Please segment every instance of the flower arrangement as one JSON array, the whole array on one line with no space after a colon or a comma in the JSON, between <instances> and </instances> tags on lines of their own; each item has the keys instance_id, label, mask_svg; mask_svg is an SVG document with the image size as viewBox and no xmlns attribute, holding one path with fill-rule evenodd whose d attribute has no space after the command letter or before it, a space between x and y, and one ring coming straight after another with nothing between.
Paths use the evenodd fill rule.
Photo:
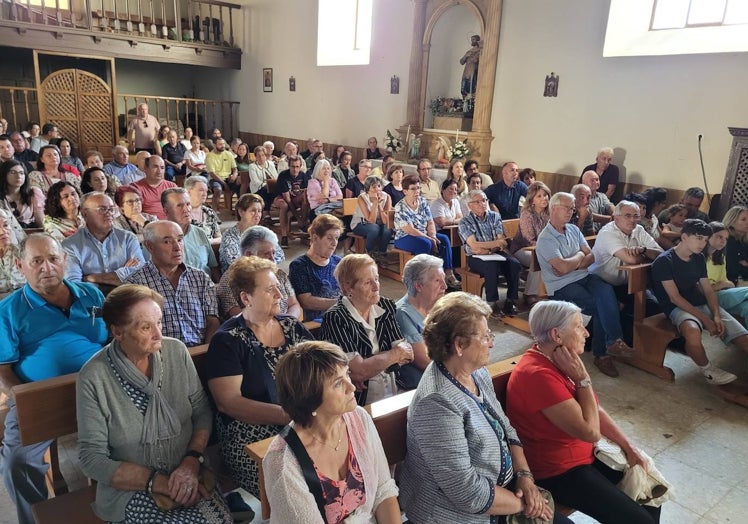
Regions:
<instances>
[{"instance_id":1,"label":"flower arrangement","mask_svg":"<svg viewBox=\"0 0 748 524\"><path fill-rule=\"evenodd\" d=\"M386 150L394 154L398 152L403 146L402 140L400 136L394 136L387 128L384 142Z\"/></svg>"},{"instance_id":2,"label":"flower arrangement","mask_svg":"<svg viewBox=\"0 0 748 524\"><path fill-rule=\"evenodd\" d=\"M443 97L439 96L431 100L429 104L429 108L432 114L436 116L440 116L453 113L458 113L463 112L463 100L460 98L455 98Z\"/></svg>"},{"instance_id":3,"label":"flower arrangement","mask_svg":"<svg viewBox=\"0 0 748 524\"><path fill-rule=\"evenodd\" d=\"M467 139L461 141L457 140L454 144L450 146L449 151L449 155L450 159L459 158L457 159L462 159L466 158L470 155L471 151L467 143Z\"/></svg>"}]
</instances>

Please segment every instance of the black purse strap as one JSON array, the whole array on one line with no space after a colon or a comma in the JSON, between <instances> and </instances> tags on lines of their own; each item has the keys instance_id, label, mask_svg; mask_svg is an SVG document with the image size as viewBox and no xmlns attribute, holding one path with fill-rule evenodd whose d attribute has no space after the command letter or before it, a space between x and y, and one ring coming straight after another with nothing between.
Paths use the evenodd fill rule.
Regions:
<instances>
[{"instance_id":1,"label":"black purse strap","mask_svg":"<svg viewBox=\"0 0 748 524\"><path fill-rule=\"evenodd\" d=\"M285 439L289 447L295 455L300 465L305 480L309 490L314 497L323 520L327 524L324 499L323 497L321 484L315 471L312 461L294 429L290 425L286 425L278 435Z\"/></svg>"}]
</instances>

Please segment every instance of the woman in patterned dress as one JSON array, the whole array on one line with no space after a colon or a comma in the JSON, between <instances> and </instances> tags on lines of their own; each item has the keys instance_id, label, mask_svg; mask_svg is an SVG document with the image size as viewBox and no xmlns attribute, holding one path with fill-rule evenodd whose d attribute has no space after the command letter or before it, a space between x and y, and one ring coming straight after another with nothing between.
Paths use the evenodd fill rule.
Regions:
<instances>
[{"instance_id":1,"label":"woman in patterned dress","mask_svg":"<svg viewBox=\"0 0 748 524\"><path fill-rule=\"evenodd\" d=\"M125 284L112 291L103 305L102 316L114 340L90 359L80 371L77 383L77 400L79 456L81 467L86 476L97 481L96 499L92 507L98 517L109 522L129 524L230 524L233 519L219 490L202 484L198 478L211 430L211 408L186 346L178 340L161 336L163 297L145 286Z\"/></svg>"},{"instance_id":2,"label":"woman in patterned dress","mask_svg":"<svg viewBox=\"0 0 748 524\"><path fill-rule=\"evenodd\" d=\"M246 444L276 435L291 419L279 404L276 391L274 370L279 358L298 342L314 338L297 318L279 314L281 297L275 264L268 260L253 256L238 258L229 270L229 285L242 307L242 312L224 323L211 340L206 359L206 374L209 387L217 406L216 426L224 464L231 470L233 478L246 490L259 497L257 464L247 456L244 450Z\"/></svg>"},{"instance_id":3,"label":"woman in patterned dress","mask_svg":"<svg viewBox=\"0 0 748 524\"><path fill-rule=\"evenodd\" d=\"M45 204L44 231L50 234L60 242L73 234L81 227L85 226L85 222L80 213L80 202L81 196L78 187L68 181L59 181L50 187Z\"/></svg>"},{"instance_id":4,"label":"woman in patterned dress","mask_svg":"<svg viewBox=\"0 0 748 524\"><path fill-rule=\"evenodd\" d=\"M309 489L294 452L281 436L274 439L263 462L266 488L272 509L271 523L293 524L359 522L393 524L402 522L397 496L398 490L391 476L380 438L369 414L361 407L356 406L353 384L348 376L348 363L345 353L336 345L324 342L305 342L294 347L279 363L277 370L278 393L282 404L294 420L288 431L296 434L302 447L312 462L325 505L320 509Z\"/></svg>"}]
</instances>

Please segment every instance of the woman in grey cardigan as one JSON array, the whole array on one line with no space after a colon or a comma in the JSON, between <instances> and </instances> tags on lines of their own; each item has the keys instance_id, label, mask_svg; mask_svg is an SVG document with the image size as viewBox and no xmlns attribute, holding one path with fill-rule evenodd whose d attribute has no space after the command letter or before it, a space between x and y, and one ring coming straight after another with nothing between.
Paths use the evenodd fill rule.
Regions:
<instances>
[{"instance_id":1,"label":"woman in grey cardigan","mask_svg":"<svg viewBox=\"0 0 748 524\"><path fill-rule=\"evenodd\" d=\"M407 437L407 452L400 484L400 500L410 521L416 523L486 523L505 522L505 516L519 513L559 523L571 523L566 517L554 515L542 494L535 485L516 433L505 416L494 392L491 377L485 368L494 342L494 334L488 330L487 319L491 312L490 307L480 298L468 293L456 292L442 297L427 316L423 334L432 363L427 367L408 410Z\"/></svg>"},{"instance_id":2,"label":"woman in grey cardigan","mask_svg":"<svg viewBox=\"0 0 748 524\"><path fill-rule=\"evenodd\" d=\"M182 342L161 336L163 298L157 293L143 286L128 284L117 288L108 295L102 310L104 321L115 339L83 365L77 381L77 403L79 459L84 474L98 482L94 510L97 516L109 522L134 523L232 523L233 519L220 493L214 488L210 491L199 481L198 476L211 429L211 410L189 353ZM163 501L159 507L155 499L160 496ZM175 508L167 510L159 509L168 506Z\"/></svg>"}]
</instances>

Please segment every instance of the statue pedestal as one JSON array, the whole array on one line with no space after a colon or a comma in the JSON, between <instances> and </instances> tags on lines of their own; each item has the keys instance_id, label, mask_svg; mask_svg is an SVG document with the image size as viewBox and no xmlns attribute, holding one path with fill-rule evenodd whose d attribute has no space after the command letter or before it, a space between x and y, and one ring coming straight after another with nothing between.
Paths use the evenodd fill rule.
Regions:
<instances>
[{"instance_id":1,"label":"statue pedestal","mask_svg":"<svg viewBox=\"0 0 748 524\"><path fill-rule=\"evenodd\" d=\"M461 131L472 131L473 127L473 116L467 117L462 113L454 113L452 114L433 116L433 127L440 130Z\"/></svg>"}]
</instances>

